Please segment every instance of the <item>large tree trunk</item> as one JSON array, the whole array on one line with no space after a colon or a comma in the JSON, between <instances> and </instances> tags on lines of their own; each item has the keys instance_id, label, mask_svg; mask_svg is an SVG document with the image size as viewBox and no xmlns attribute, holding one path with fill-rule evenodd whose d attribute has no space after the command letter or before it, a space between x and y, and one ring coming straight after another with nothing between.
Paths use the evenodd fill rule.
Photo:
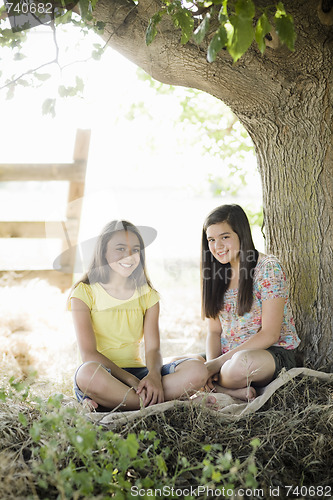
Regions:
<instances>
[{"instance_id":1,"label":"large tree trunk","mask_svg":"<svg viewBox=\"0 0 333 500\"><path fill-rule=\"evenodd\" d=\"M145 32L150 17L159 7L158 1L139 0L138 6L128 0L99 0L97 7L97 18L107 23L104 38L113 47L161 82L196 88L207 92L224 101L240 119L248 131L255 145L262 181L267 251L279 255L289 275L293 310L297 329L302 339L302 350L307 364L316 368L332 368L333 338L333 312L332 259L333 233L331 221L333 217L333 159L332 140L333 124L332 33L333 13L331 0L325 0L324 13L319 0L284 0L285 9L293 15L298 36L294 54L279 44L274 34L263 57L254 45L235 65L226 51L221 52L214 63L209 64L206 59L207 40L199 48L191 41L183 47L180 43L180 34L166 18L161 24L160 33L148 48L145 43ZM268 0L260 0L262 6L268 5Z\"/></svg>"},{"instance_id":2,"label":"large tree trunk","mask_svg":"<svg viewBox=\"0 0 333 500\"><path fill-rule=\"evenodd\" d=\"M332 127L333 121L332 104L325 97L329 84L324 78L307 86L307 104L288 108L288 90L281 105L285 111L283 121L277 122L278 109L266 109L266 114L251 135L256 147L260 172L262 176L265 217L264 219L267 248L270 252L280 257L286 268L290 279L293 310L297 329L302 339L302 350L311 366L322 368L332 363L333 301L333 257L332 253L333 241L332 210L333 186Z\"/></svg>"}]
</instances>

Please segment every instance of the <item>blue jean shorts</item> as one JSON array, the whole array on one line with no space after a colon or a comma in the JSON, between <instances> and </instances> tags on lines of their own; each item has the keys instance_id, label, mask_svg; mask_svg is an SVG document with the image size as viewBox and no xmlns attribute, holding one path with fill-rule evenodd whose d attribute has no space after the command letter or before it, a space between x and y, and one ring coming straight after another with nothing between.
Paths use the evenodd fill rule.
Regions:
<instances>
[{"instance_id":1,"label":"blue jean shorts","mask_svg":"<svg viewBox=\"0 0 333 500\"><path fill-rule=\"evenodd\" d=\"M174 373L177 366L185 361L192 359L193 358L184 358L173 361L162 366L161 371L161 375L163 376ZM149 371L146 367L131 367L129 368L122 368L126 371L130 373L136 377L141 380L148 375ZM74 378L74 392L77 400L81 403L86 399L90 399L86 394L81 391L77 384L76 378L78 371L83 365L84 363L78 367L75 373ZM99 365L104 368L104 369L111 374L111 369L106 368L103 364Z\"/></svg>"}]
</instances>

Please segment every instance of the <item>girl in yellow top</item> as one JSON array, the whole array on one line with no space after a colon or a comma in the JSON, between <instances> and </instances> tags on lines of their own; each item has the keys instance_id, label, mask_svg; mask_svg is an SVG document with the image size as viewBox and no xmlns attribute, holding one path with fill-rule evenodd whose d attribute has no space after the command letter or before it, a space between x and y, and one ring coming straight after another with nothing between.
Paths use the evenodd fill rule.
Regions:
<instances>
[{"instance_id":1,"label":"girl in yellow top","mask_svg":"<svg viewBox=\"0 0 333 500\"><path fill-rule=\"evenodd\" d=\"M208 371L203 363L195 359L181 359L162 366L158 323L159 313L159 297L148 279L145 264L144 242L138 228L126 221L112 221L104 229L98 239L91 264L88 271L75 286L70 297L70 304L78 343L83 363L76 372L74 380L74 387L77 399L81 402L86 398L94 408L113 409L119 406L124 410L139 409L141 404L147 406L192 394L204 385L208 377ZM140 344L143 338L145 342L145 364L140 356Z\"/></svg>"}]
</instances>

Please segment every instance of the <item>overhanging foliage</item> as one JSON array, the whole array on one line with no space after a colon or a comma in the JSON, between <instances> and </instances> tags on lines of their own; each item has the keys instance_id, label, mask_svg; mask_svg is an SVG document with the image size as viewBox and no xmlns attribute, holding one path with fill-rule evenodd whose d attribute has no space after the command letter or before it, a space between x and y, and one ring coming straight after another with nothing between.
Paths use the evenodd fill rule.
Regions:
<instances>
[{"instance_id":1,"label":"overhanging foliage","mask_svg":"<svg viewBox=\"0 0 333 500\"><path fill-rule=\"evenodd\" d=\"M165 14L170 16L176 28L181 28L181 43L185 44L192 38L199 46L206 38L209 42L207 53L207 60L211 62L215 61L217 55L220 50L227 49L235 62L246 52L254 40L263 54L266 47L265 40L274 29L280 39L290 50L294 50L296 36L292 16L287 13L282 2L272 6L268 6L264 9L258 9L252 0L222 0L196 1L189 3L178 0L163 0L161 9L151 18L146 34L146 43L151 44L158 33L158 26Z\"/></svg>"}]
</instances>

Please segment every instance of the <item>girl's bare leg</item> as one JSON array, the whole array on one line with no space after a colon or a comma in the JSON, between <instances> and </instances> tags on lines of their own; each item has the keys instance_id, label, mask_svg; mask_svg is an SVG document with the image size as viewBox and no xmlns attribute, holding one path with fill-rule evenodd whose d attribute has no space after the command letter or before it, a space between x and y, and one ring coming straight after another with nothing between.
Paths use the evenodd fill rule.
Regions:
<instances>
[{"instance_id":1,"label":"girl's bare leg","mask_svg":"<svg viewBox=\"0 0 333 500\"><path fill-rule=\"evenodd\" d=\"M140 408L140 399L134 390L114 377L108 372L97 362L90 362L84 364L78 371L76 378L77 384L81 391L95 402L106 408L113 409L120 405L120 409L125 410L135 410Z\"/></svg>"},{"instance_id":2,"label":"girl's bare leg","mask_svg":"<svg viewBox=\"0 0 333 500\"><path fill-rule=\"evenodd\" d=\"M175 372L167 375L162 378L165 400L177 399L184 396L190 396L205 386L208 376L208 372L206 367L203 362L195 359L191 359L183 362L176 366Z\"/></svg>"},{"instance_id":3,"label":"girl's bare leg","mask_svg":"<svg viewBox=\"0 0 333 500\"><path fill-rule=\"evenodd\" d=\"M253 400L256 396L256 392L254 388L255 387L249 386L244 388L234 389L230 389L223 387L218 384L215 384L215 389L217 393L221 393L229 395L234 398L246 401L248 402Z\"/></svg>"},{"instance_id":4,"label":"girl's bare leg","mask_svg":"<svg viewBox=\"0 0 333 500\"><path fill-rule=\"evenodd\" d=\"M108 372L97 362L90 362L82 365L77 374L76 379L78 387L90 398L95 402L104 407L113 409L120 405L120 410L135 410L140 408L140 399L134 390L130 388L114 377ZM198 360L188 360L180 364L176 367L175 372L164 376L162 379L165 401L176 399L183 397L189 397L206 385L208 373L204 363ZM216 400L212 395L211 400L207 399L208 404L214 403Z\"/></svg>"},{"instance_id":5,"label":"girl's bare leg","mask_svg":"<svg viewBox=\"0 0 333 500\"><path fill-rule=\"evenodd\" d=\"M195 353L191 353L185 355L185 354L178 356L173 356L165 358L163 358L163 362L166 363L167 363L183 359L186 357L187 358L196 359L204 363L207 360L199 354Z\"/></svg>"},{"instance_id":6,"label":"girl's bare leg","mask_svg":"<svg viewBox=\"0 0 333 500\"><path fill-rule=\"evenodd\" d=\"M275 362L273 357L267 350L245 350L235 353L231 359L225 362L221 369L217 386L216 387L217 392L222 392L243 400L250 400L257 396L254 388L249 385L254 382L258 385L263 386L268 384L273 378L275 370Z\"/></svg>"},{"instance_id":7,"label":"girl's bare leg","mask_svg":"<svg viewBox=\"0 0 333 500\"><path fill-rule=\"evenodd\" d=\"M274 358L267 350L245 350L234 353L233 357L224 364L221 369L219 383L226 388L238 388L247 387L252 382L256 382L257 385L267 385L273 378L275 370L275 363Z\"/></svg>"}]
</instances>

